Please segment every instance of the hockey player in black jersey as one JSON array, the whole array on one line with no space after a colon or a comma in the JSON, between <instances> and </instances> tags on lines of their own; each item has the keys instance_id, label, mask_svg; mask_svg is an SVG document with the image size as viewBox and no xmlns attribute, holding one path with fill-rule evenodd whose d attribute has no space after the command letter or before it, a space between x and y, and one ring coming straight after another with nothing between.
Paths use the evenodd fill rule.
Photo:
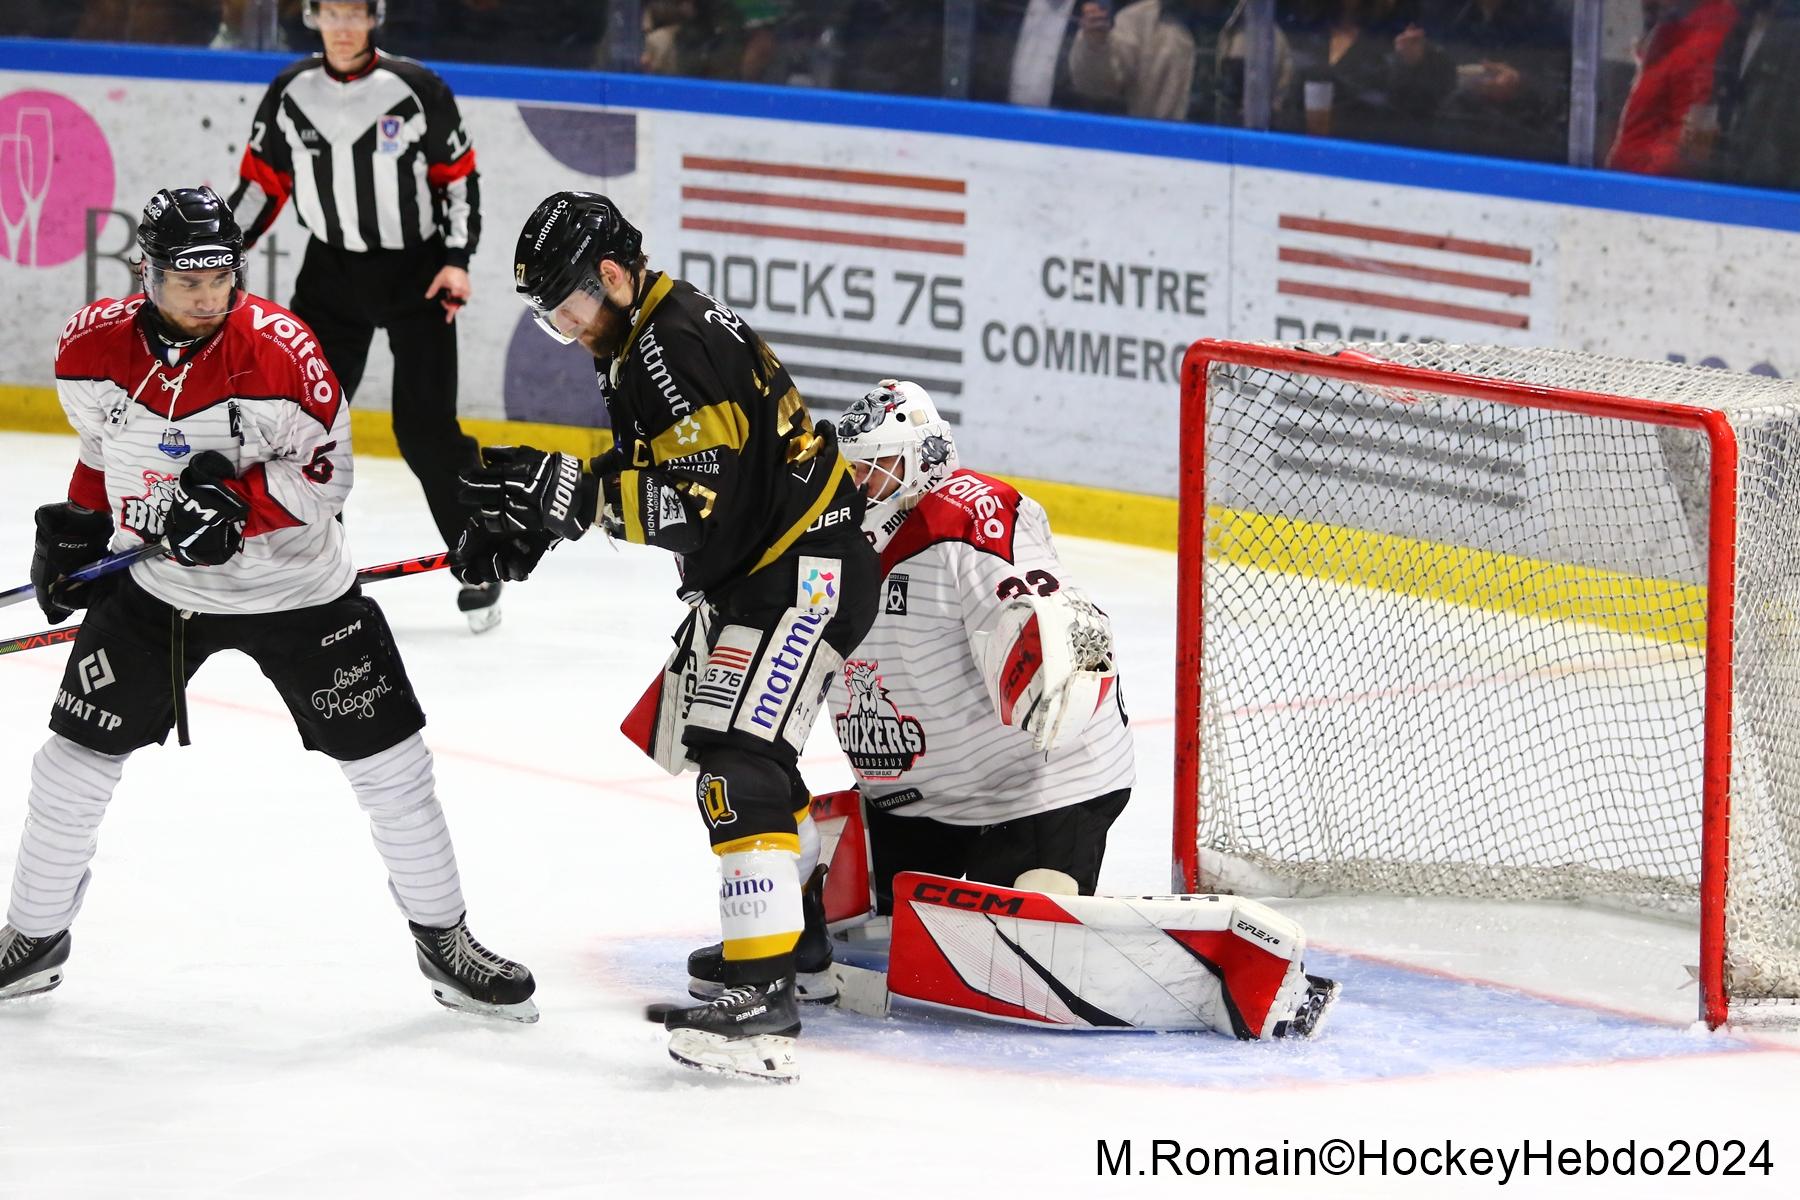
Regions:
<instances>
[{"instance_id":1,"label":"hockey player in black jersey","mask_svg":"<svg viewBox=\"0 0 1800 1200\"><path fill-rule=\"evenodd\" d=\"M465 475L464 499L481 513L456 555L457 571L468 582L524 578L547 547L599 524L610 536L664 548L677 555L682 594L696 609L676 640L707 660L701 686L657 741L664 766L698 768L697 801L720 864L725 993L709 1005L653 1007L650 1015L671 1030L670 1053L677 1061L706 1070L770 1079L792 1079L799 1022L794 993L794 949L803 925L801 881L812 872L818 844L807 813L810 795L795 765L831 680L874 621L877 558L860 533L861 500L828 423L816 427L785 368L761 338L732 311L684 281L649 268L639 233L605 196L566 191L547 198L527 221L514 256L517 288L545 331L564 345L578 342L593 355L615 446L591 462L524 447L489 448L482 468Z\"/></svg>"}]
</instances>

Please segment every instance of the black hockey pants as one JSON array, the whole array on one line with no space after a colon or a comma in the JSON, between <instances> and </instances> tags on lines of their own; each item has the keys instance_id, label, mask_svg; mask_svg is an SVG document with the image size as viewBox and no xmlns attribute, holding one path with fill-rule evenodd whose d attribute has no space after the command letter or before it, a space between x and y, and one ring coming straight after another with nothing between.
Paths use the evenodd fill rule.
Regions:
<instances>
[{"instance_id":1,"label":"black hockey pants","mask_svg":"<svg viewBox=\"0 0 1800 1200\"><path fill-rule=\"evenodd\" d=\"M416 249L355 252L333 247L315 238L309 240L290 308L311 327L348 396L353 398L362 378L375 328L385 328L393 358L392 420L398 449L422 487L434 521L448 547L454 548L468 515L455 500L458 473L476 463L477 442L463 433L457 419L457 341L454 323L445 323L442 305L425 297L425 290L444 263L444 246L437 239Z\"/></svg>"}]
</instances>

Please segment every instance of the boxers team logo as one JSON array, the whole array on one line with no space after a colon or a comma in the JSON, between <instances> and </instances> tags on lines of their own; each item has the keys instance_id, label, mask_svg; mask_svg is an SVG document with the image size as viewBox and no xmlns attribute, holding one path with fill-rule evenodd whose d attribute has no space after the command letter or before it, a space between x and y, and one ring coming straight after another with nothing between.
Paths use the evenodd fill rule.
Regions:
<instances>
[{"instance_id":1,"label":"boxers team logo","mask_svg":"<svg viewBox=\"0 0 1800 1200\"><path fill-rule=\"evenodd\" d=\"M121 528L136 534L145 542L158 541L163 535L165 514L175 499L178 489L177 476L151 470L145 470L142 474L146 493L140 496L122 497L119 521Z\"/></svg>"},{"instance_id":2,"label":"boxers team logo","mask_svg":"<svg viewBox=\"0 0 1800 1200\"><path fill-rule=\"evenodd\" d=\"M84 694L91 694L104 688L115 682L116 677L104 650L101 649L79 661L76 668L78 681Z\"/></svg>"},{"instance_id":3,"label":"boxers team logo","mask_svg":"<svg viewBox=\"0 0 1800 1200\"><path fill-rule=\"evenodd\" d=\"M912 768L927 750L923 726L916 718L900 713L881 684L876 662L853 660L846 662L842 671L849 696L846 710L834 717L834 727L840 744L858 777L869 780L893 780Z\"/></svg>"}]
</instances>

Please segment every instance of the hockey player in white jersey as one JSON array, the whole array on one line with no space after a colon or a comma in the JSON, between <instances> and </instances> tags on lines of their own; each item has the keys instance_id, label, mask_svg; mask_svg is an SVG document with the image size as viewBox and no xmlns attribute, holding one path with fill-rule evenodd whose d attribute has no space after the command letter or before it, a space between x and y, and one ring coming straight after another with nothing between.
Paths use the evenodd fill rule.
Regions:
<instances>
[{"instance_id":1,"label":"hockey player in white jersey","mask_svg":"<svg viewBox=\"0 0 1800 1200\"><path fill-rule=\"evenodd\" d=\"M839 444L867 500L863 528L881 558L877 621L830 688L827 712L856 776L860 798L828 797L838 810L849 801L865 828L875 912L895 915L895 992L1008 1020L1098 1027L1209 1028L1243 1037L1310 1033L1336 994L1336 984L1304 974L1299 926L1252 901L1223 897L1063 900L1094 895L1110 828L1130 798L1135 757L1107 615L1074 582L1059 559L1041 506L1005 482L961 467L950 427L918 384L884 379L838 421ZM810 889L796 959L800 998L824 1002L838 994L823 904ZM1052 938L1067 960L1059 966L1048 951L1033 959L1011 937L994 935L996 913L1021 924L1086 925L1090 942ZM1042 1012L997 1000L981 979L1017 981L1061 971ZM718 988L718 946L689 956L695 994ZM1137 956L1127 968L1107 969L1108 955ZM951 964L943 945L969 953L973 961ZM993 887L946 887L958 878Z\"/></svg>"},{"instance_id":2,"label":"hockey player in white jersey","mask_svg":"<svg viewBox=\"0 0 1800 1200\"><path fill-rule=\"evenodd\" d=\"M254 659L285 702L305 745L337 760L367 816L397 903L410 923L417 963L444 1006L518 1020L536 1020L531 972L483 948L468 931L454 851L435 790L431 756L420 734L425 721L380 608L356 586L340 515L353 475L347 400L307 326L284 308L244 291L244 239L226 204L209 188L179 188L153 196L138 228L144 292L122 300L102 299L77 312L65 327L55 363L59 398L80 443L67 501L39 507L31 579L47 618L56 622L86 607L51 715L52 735L34 759L27 817L0 942L0 1001L49 990L61 982L103 815L132 753L177 731L187 742L186 683L213 653L235 649ZM62 576L106 553L148 544L168 550L115 575L65 591Z\"/></svg>"}]
</instances>

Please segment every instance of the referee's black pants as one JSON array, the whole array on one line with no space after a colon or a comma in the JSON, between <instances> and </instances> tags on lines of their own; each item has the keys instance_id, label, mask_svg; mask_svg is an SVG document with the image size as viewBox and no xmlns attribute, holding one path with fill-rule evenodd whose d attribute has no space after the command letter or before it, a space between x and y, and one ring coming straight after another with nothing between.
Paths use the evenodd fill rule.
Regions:
<instances>
[{"instance_id":1,"label":"referee's black pants","mask_svg":"<svg viewBox=\"0 0 1800 1200\"><path fill-rule=\"evenodd\" d=\"M392 419L395 438L402 456L419 481L434 520L448 548L453 548L468 516L455 500L458 473L476 463L478 443L463 433L457 419L457 348L455 324L445 322L443 305L424 296L427 287L445 261L444 245L438 239L412 250L349 251L309 238L291 307L312 329L347 395L353 398L362 378L375 328L385 328L393 359Z\"/></svg>"}]
</instances>

